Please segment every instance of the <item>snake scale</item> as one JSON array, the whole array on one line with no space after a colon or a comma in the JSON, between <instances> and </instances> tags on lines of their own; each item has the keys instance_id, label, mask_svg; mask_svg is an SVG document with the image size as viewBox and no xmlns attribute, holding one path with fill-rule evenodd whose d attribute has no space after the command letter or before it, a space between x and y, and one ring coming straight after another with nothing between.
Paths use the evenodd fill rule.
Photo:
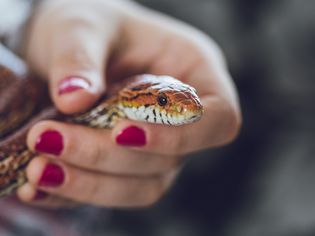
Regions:
<instances>
[{"instance_id":1,"label":"snake scale","mask_svg":"<svg viewBox=\"0 0 315 236\"><path fill-rule=\"evenodd\" d=\"M107 98L102 99L90 110L80 114L66 116L60 113L53 107L48 95L47 86L44 82L30 74L24 62L0 44L0 197L6 196L11 194L26 181L25 168L30 161L37 154L27 149L26 143L26 135L31 126L37 122L42 120L51 119L83 125L96 128L112 128L118 120L123 118L140 121L168 125L180 125L192 123L200 119L203 113L203 108L194 88L175 79L169 76L158 76L146 74L131 77L127 80L127 84L114 95Z\"/></svg>"}]
</instances>

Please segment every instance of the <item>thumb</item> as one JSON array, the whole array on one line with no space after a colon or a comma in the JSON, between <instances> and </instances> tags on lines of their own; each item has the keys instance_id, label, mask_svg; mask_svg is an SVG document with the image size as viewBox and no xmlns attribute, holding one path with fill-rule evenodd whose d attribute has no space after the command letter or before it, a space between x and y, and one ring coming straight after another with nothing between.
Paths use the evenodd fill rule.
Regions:
<instances>
[{"instance_id":1,"label":"thumb","mask_svg":"<svg viewBox=\"0 0 315 236\"><path fill-rule=\"evenodd\" d=\"M72 25L68 23L54 34L51 44L51 57L48 72L51 96L57 108L62 112L67 114L72 113L81 112L92 106L100 97L104 93L106 88L105 69L110 49L111 40L111 36L98 27L91 27L87 25Z\"/></svg>"}]
</instances>

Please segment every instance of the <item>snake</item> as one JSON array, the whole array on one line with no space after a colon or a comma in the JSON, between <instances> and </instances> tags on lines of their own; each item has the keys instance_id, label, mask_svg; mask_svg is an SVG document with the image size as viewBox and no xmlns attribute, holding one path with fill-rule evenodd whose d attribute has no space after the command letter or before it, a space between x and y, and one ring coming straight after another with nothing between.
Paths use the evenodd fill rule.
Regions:
<instances>
[{"instance_id":1,"label":"snake","mask_svg":"<svg viewBox=\"0 0 315 236\"><path fill-rule=\"evenodd\" d=\"M195 88L167 75L139 74L126 79L123 87L113 94L109 96L104 95L92 108L79 114L65 115L57 110L49 98L47 84L40 78L30 71L26 63L12 52L0 44L0 198L14 194L16 189L27 182L25 170L28 164L38 153L29 150L26 144L27 133L32 126L41 120L55 120L95 128L101 128L108 129L113 128L120 119L128 119L136 121L154 123L152 124L173 126L188 125L201 119L204 112L200 99Z\"/></svg>"}]
</instances>

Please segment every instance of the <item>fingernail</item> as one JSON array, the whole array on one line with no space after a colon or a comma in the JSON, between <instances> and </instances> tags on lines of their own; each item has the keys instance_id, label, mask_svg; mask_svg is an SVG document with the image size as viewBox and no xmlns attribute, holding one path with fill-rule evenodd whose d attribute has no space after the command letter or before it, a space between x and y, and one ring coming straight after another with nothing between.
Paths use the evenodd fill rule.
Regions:
<instances>
[{"instance_id":1,"label":"fingernail","mask_svg":"<svg viewBox=\"0 0 315 236\"><path fill-rule=\"evenodd\" d=\"M47 131L43 133L42 133L40 137L37 139L35 147L36 151L49 154L58 155L56 156L60 155L63 149L63 138L61 134L57 131Z\"/></svg>"},{"instance_id":2,"label":"fingernail","mask_svg":"<svg viewBox=\"0 0 315 236\"><path fill-rule=\"evenodd\" d=\"M122 131L116 138L116 142L120 145L127 146L141 147L146 145L146 136L144 130L135 126L130 126Z\"/></svg>"},{"instance_id":3,"label":"fingernail","mask_svg":"<svg viewBox=\"0 0 315 236\"><path fill-rule=\"evenodd\" d=\"M68 77L61 81L61 82L59 85L59 92L58 90L59 95L62 95L67 93L71 93L78 90L85 89L89 88L90 86L89 82L83 78L77 77Z\"/></svg>"},{"instance_id":4,"label":"fingernail","mask_svg":"<svg viewBox=\"0 0 315 236\"><path fill-rule=\"evenodd\" d=\"M64 181L65 176L63 171L61 167L60 166L55 164L50 163L48 164L47 164L43 172L38 184L40 185L38 186L51 187L57 187L61 185Z\"/></svg>"},{"instance_id":5,"label":"fingernail","mask_svg":"<svg viewBox=\"0 0 315 236\"><path fill-rule=\"evenodd\" d=\"M48 193L41 191L38 190L32 200L35 201L40 201L46 199L48 197Z\"/></svg>"}]
</instances>

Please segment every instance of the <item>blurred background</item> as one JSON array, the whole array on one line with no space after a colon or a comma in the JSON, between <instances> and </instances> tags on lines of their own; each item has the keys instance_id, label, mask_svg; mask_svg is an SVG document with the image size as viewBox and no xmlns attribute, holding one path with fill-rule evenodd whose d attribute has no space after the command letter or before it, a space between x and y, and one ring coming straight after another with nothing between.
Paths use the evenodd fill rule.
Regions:
<instances>
[{"instance_id":1,"label":"blurred background","mask_svg":"<svg viewBox=\"0 0 315 236\"><path fill-rule=\"evenodd\" d=\"M315 0L254 0L139 0L138 2L187 22L206 32L217 41L226 55L230 70L239 92L244 118L243 129L237 141L224 148L207 151L191 156L185 168L170 193L158 204L150 209L133 211L106 210L87 206L75 210L55 212L55 217L65 222L76 231L80 231L84 235L137 236L193 236L197 235L232 236L283 236L306 236L315 235L315 158L313 161L315 151L314 98L315 88ZM25 231L31 233L23 235L43 235L39 232Z\"/></svg>"}]
</instances>

